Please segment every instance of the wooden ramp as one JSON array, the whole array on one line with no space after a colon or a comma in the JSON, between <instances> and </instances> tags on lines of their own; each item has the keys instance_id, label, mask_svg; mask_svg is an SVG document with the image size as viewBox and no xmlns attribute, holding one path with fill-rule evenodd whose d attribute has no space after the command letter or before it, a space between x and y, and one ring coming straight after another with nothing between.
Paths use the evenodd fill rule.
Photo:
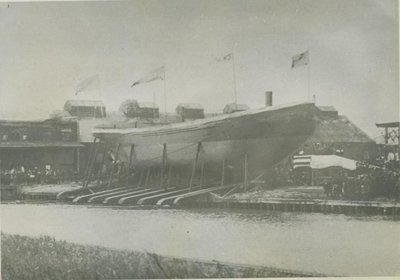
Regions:
<instances>
[{"instance_id":1,"label":"wooden ramp","mask_svg":"<svg viewBox=\"0 0 400 280\"><path fill-rule=\"evenodd\" d=\"M146 194L153 191L159 191L159 189L152 188L140 188L133 191L128 192L120 194L109 196L103 200L102 204L118 204L118 201L123 198L126 197L136 195Z\"/></svg>"},{"instance_id":2,"label":"wooden ramp","mask_svg":"<svg viewBox=\"0 0 400 280\"><path fill-rule=\"evenodd\" d=\"M227 185L202 189L186 193L175 194L171 196L168 196L158 200L155 205L160 207L164 205L177 206L181 201L186 199L193 198L213 192L227 189L237 187L237 184L233 185Z\"/></svg>"},{"instance_id":3,"label":"wooden ramp","mask_svg":"<svg viewBox=\"0 0 400 280\"><path fill-rule=\"evenodd\" d=\"M101 191L84 195L79 196L74 198L75 199L71 201L74 203L84 203L88 202L89 198L90 200L91 198L99 195L112 193L118 191L122 191L128 189L133 189L131 188L127 188L123 187L125 188L118 188L106 190Z\"/></svg>"},{"instance_id":4,"label":"wooden ramp","mask_svg":"<svg viewBox=\"0 0 400 280\"><path fill-rule=\"evenodd\" d=\"M170 197L172 195L179 195L185 193L187 193L189 189L180 189L176 190L177 189L150 196L141 198L137 202L138 205L155 205L157 201L166 197Z\"/></svg>"},{"instance_id":5,"label":"wooden ramp","mask_svg":"<svg viewBox=\"0 0 400 280\"><path fill-rule=\"evenodd\" d=\"M116 191L104 194L100 194L96 196L91 197L88 201L88 203L102 203L106 198L120 194L125 194L134 191L142 189L143 188L139 187L134 188L130 187L131 188L125 188L121 190Z\"/></svg>"},{"instance_id":6,"label":"wooden ramp","mask_svg":"<svg viewBox=\"0 0 400 280\"><path fill-rule=\"evenodd\" d=\"M161 189L147 189L149 190L143 193L136 194L123 197L118 200L118 204L121 205L135 205L140 199L145 198L152 196L157 195L170 191L171 190Z\"/></svg>"}]
</instances>

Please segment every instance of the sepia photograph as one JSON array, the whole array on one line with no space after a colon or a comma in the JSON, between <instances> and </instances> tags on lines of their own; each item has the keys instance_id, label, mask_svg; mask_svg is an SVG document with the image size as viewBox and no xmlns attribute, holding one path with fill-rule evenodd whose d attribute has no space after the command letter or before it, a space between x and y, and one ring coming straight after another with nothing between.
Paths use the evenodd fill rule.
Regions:
<instances>
[{"instance_id":1,"label":"sepia photograph","mask_svg":"<svg viewBox=\"0 0 400 280\"><path fill-rule=\"evenodd\" d=\"M0 178L1 280L41 279L58 280L125 279L314 278L359 277L381 277L400 278L399 7L398 0L185 0L77 1L0 1Z\"/></svg>"}]
</instances>

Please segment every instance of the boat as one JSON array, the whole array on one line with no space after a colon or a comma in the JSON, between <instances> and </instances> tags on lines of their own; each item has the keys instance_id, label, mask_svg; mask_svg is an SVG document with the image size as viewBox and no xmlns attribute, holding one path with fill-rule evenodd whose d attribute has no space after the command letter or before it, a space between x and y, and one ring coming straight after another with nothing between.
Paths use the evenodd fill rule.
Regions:
<instances>
[{"instance_id":1,"label":"boat","mask_svg":"<svg viewBox=\"0 0 400 280\"><path fill-rule=\"evenodd\" d=\"M108 146L118 160L139 170L151 170L159 172L164 167L176 174L189 180L193 171L194 162L198 162L197 167L202 169L206 178L213 179L221 178L221 169L228 181L233 182L243 180L244 173L243 168L246 163L246 171L249 176L256 176L272 168L277 163L295 151L313 134L315 127L315 115L318 110L314 103L291 103L293 104L271 106L259 109L254 109L202 119L153 127L131 128L93 128L93 135Z\"/></svg>"}]
</instances>

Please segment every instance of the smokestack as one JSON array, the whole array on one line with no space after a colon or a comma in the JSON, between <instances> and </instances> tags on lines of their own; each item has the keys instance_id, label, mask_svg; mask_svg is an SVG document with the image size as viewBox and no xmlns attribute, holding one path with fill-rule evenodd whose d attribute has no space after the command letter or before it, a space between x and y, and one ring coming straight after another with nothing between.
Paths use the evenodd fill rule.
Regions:
<instances>
[{"instance_id":1,"label":"smokestack","mask_svg":"<svg viewBox=\"0 0 400 280\"><path fill-rule=\"evenodd\" d=\"M265 103L266 107L272 106L273 104L273 92L271 91L266 91L265 94Z\"/></svg>"}]
</instances>

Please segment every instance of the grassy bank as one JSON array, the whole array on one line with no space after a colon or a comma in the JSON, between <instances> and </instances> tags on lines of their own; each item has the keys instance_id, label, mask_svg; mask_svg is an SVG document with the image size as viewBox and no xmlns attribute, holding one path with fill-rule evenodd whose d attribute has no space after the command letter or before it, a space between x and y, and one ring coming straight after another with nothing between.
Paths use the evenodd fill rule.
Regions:
<instances>
[{"instance_id":1,"label":"grassy bank","mask_svg":"<svg viewBox=\"0 0 400 280\"><path fill-rule=\"evenodd\" d=\"M57 241L53 238L46 236L38 238L33 238L17 235L2 234L1 239L2 248L1 253L2 279L49 279L53 280L62 279L97 279L162 278L232 278L239 277L243 278L254 277L270 277L315 276L313 275L265 267L243 266L213 262L205 262L193 260L164 257L149 253L110 249L96 246L85 246L61 241Z\"/></svg>"}]
</instances>

